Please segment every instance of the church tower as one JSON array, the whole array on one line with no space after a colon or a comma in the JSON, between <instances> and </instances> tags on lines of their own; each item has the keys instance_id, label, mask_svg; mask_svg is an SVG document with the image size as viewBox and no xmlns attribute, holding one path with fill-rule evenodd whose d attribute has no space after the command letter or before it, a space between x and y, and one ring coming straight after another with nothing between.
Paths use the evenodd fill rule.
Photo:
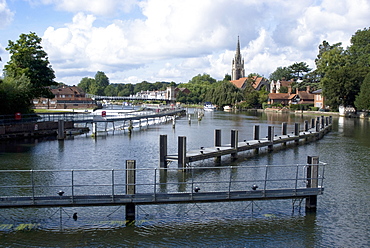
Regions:
<instances>
[{"instance_id":1,"label":"church tower","mask_svg":"<svg viewBox=\"0 0 370 248\"><path fill-rule=\"evenodd\" d=\"M244 63L244 59L242 59L240 52L240 48L239 35L237 45L235 57L232 62L232 71L231 80L237 80L241 78L245 77Z\"/></svg>"}]
</instances>

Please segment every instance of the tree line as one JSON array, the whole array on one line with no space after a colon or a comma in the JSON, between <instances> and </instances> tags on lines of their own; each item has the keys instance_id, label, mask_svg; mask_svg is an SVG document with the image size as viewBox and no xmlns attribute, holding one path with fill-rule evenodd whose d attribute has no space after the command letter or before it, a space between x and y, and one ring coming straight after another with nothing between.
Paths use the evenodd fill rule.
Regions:
<instances>
[{"instance_id":1,"label":"tree line","mask_svg":"<svg viewBox=\"0 0 370 248\"><path fill-rule=\"evenodd\" d=\"M366 28L355 32L350 41L350 46L343 48L341 43L330 44L325 40L318 47L318 54L315 60L316 69L312 70L305 62L299 62L287 67L278 67L270 76L270 80L285 80L296 79L292 87L299 88L309 86L313 89L322 89L326 103L332 110L336 110L341 105L353 105L359 110L370 110L370 29ZM3 78L0 78L0 114L13 114L17 112L28 113L32 112L32 99L43 97L53 98L50 89L61 84L54 81L55 75L46 53L41 46L41 39L32 31L28 34L21 34L17 41L9 41L7 49L11 55L9 61L5 66L3 72ZM151 83L146 81L136 84L110 84L109 79L103 71L98 71L94 78L84 77L78 85L87 93L98 95L121 96L128 96L144 90L163 90L170 86L189 89L191 93L187 94L179 91L177 101L184 103L196 104L208 101L220 106L237 104L243 108L261 107L268 99L268 94L266 90L255 91L249 83L244 89L239 89L230 83L231 77L227 73L223 80L218 81L207 74L200 74L193 77L189 82L177 84L173 82L159 82ZM259 75L255 73L248 76Z\"/></svg>"}]
</instances>

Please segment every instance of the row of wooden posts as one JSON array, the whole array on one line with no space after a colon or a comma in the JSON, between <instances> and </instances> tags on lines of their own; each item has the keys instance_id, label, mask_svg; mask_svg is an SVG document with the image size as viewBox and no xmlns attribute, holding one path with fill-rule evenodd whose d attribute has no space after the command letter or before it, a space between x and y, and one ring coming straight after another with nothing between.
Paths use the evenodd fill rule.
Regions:
<instances>
[{"instance_id":1,"label":"row of wooden posts","mask_svg":"<svg viewBox=\"0 0 370 248\"><path fill-rule=\"evenodd\" d=\"M238 151L254 150L257 155L259 152L259 148L266 146L269 152L273 151L274 144L282 144L284 147L288 142L292 141L298 146L300 139L321 139L323 135L331 129L332 123L332 117L322 117L313 118L310 123L308 120L304 121L304 128L301 132L299 123L294 123L294 131L291 135L287 133L287 122L282 123L281 134L280 136L274 135L274 126L268 126L268 132L267 139L260 139L260 125L254 125L253 140L249 141L244 140L243 144L240 144L238 140L238 130L231 130L231 144L221 145L221 130L217 129L214 132L214 147L203 149L199 152L199 149L194 151L186 151L186 136L178 136L178 154L174 155L167 155L167 135L160 135L160 157L159 162L161 168L167 168L169 161L177 161L178 165L178 168L185 168L188 163L214 157L216 162L220 162L222 155L230 154L233 159L236 159Z\"/></svg>"}]
</instances>

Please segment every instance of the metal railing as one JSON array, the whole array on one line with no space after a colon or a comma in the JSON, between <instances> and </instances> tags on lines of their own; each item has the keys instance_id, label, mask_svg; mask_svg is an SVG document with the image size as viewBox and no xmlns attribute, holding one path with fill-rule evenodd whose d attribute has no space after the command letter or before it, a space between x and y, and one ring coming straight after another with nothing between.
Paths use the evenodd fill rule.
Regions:
<instances>
[{"instance_id":1,"label":"metal railing","mask_svg":"<svg viewBox=\"0 0 370 248\"><path fill-rule=\"evenodd\" d=\"M247 190L260 190L264 191L274 189L289 189L294 190L306 188L308 180L317 180L318 189L323 187L325 164L315 165L281 165L247 166L207 167L192 167L185 170L156 168L154 169L135 169L136 177L136 184L128 184L126 181L126 174L127 170L116 169L108 170L0 170L0 198L31 196L32 198L40 196L53 196L60 194L67 196L74 197L78 195L109 195L113 196L126 194L126 187L129 185L135 185L135 194L145 193L155 194L189 193L193 193L195 189L205 192L228 192L229 194L234 191ZM317 166L319 172L317 178L307 178L306 170L307 166Z\"/></svg>"}]
</instances>

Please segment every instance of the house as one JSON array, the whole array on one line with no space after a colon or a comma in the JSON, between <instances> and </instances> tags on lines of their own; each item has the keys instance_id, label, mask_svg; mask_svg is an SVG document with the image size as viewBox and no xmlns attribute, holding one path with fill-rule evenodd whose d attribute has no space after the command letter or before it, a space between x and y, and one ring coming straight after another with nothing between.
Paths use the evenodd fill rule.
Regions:
<instances>
[{"instance_id":1,"label":"house","mask_svg":"<svg viewBox=\"0 0 370 248\"><path fill-rule=\"evenodd\" d=\"M287 80L282 80L274 81L275 80L271 81L270 86L270 93L281 93L280 91L281 87L285 87L287 88L291 87L291 86L294 81L293 80L285 81Z\"/></svg>"},{"instance_id":2,"label":"house","mask_svg":"<svg viewBox=\"0 0 370 248\"><path fill-rule=\"evenodd\" d=\"M93 108L97 107L96 102L90 98L87 98L84 91L80 88L75 86L65 86L66 85L50 90L54 94L54 98L50 99L48 98L44 98L34 99L33 102L35 108L58 109L62 109L85 108Z\"/></svg>"},{"instance_id":3,"label":"house","mask_svg":"<svg viewBox=\"0 0 370 248\"><path fill-rule=\"evenodd\" d=\"M291 91L291 87L289 85L288 89L288 93L269 93L268 98L268 103L271 104L280 104L284 105L297 104L314 104L314 94L310 93L310 87L308 86L305 91L300 91L296 88L296 92L294 95Z\"/></svg>"},{"instance_id":4,"label":"house","mask_svg":"<svg viewBox=\"0 0 370 248\"><path fill-rule=\"evenodd\" d=\"M314 107L318 107L320 109L325 109L326 105L325 107L325 100L323 95L322 94L322 89L318 89L320 90L313 91L312 94L314 94Z\"/></svg>"}]
</instances>

